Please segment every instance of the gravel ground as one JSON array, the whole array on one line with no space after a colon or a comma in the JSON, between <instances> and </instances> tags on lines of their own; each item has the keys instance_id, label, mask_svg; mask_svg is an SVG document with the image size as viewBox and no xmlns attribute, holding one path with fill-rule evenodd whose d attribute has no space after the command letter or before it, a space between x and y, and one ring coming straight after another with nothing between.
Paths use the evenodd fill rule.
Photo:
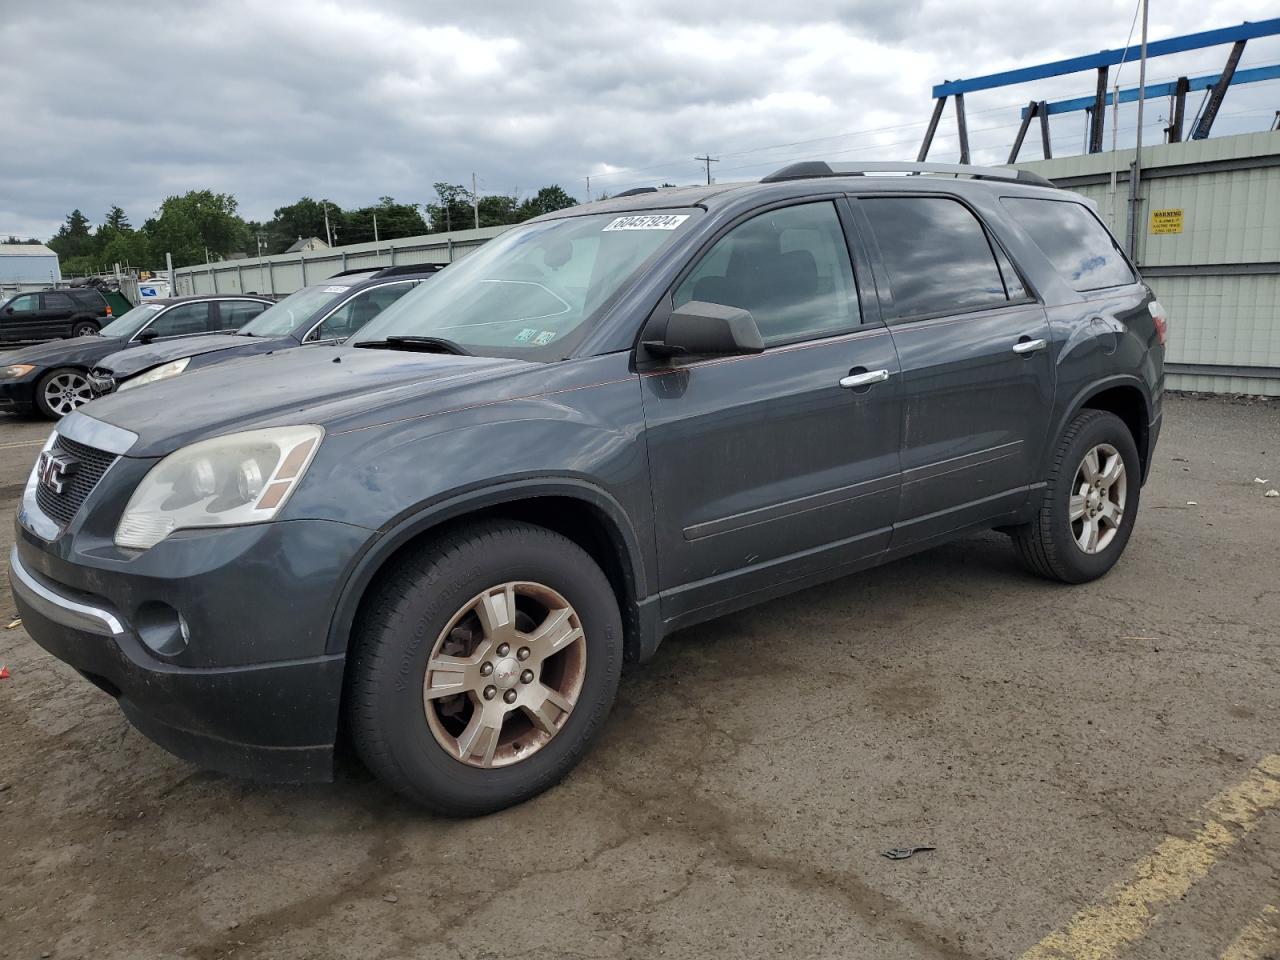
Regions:
<instances>
[{"instance_id":1,"label":"gravel ground","mask_svg":"<svg viewBox=\"0 0 1280 960\"><path fill-rule=\"evenodd\" d=\"M109 699L6 625L14 614L6 584L0 583L0 660L13 674L0 688L0 957L199 958L765 957L812 958L1020 957L1083 910L1091 957L1268 957L1280 895L1280 782L1252 772L1280 751L1280 499L1265 499L1255 476L1280 486L1280 403L1170 398L1157 462L1126 557L1105 580L1069 589L1023 574L1003 536L982 535L672 636L652 663L626 677L603 739L567 782L520 808L470 823L433 819L405 805L356 768L332 785L269 788L203 772L169 756L133 731ZM47 424L0 415L0 546L8 556L14 503ZM880 852L917 843L937 848L894 863ZM1228 828L1206 832L1205 813L1224 809ZM1212 797L1246 787L1254 805Z\"/></svg>"}]
</instances>

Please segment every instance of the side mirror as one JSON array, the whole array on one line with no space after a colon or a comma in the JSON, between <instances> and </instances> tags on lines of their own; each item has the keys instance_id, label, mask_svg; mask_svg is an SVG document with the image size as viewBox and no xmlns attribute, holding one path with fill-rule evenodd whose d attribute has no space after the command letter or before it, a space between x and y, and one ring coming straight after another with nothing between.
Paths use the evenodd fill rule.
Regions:
<instances>
[{"instance_id":1,"label":"side mirror","mask_svg":"<svg viewBox=\"0 0 1280 960\"><path fill-rule=\"evenodd\" d=\"M764 345L760 332L750 312L741 308L700 301L689 301L671 312L662 340L645 341L644 345L650 353L660 356L719 354L751 354L764 352Z\"/></svg>"},{"instance_id":2,"label":"side mirror","mask_svg":"<svg viewBox=\"0 0 1280 960\"><path fill-rule=\"evenodd\" d=\"M144 344L148 344L154 341L158 335L155 331L148 329L138 335L138 342Z\"/></svg>"},{"instance_id":3,"label":"side mirror","mask_svg":"<svg viewBox=\"0 0 1280 960\"><path fill-rule=\"evenodd\" d=\"M7 306L5 309L5 313L8 315L12 315L14 312L14 308L11 306Z\"/></svg>"}]
</instances>

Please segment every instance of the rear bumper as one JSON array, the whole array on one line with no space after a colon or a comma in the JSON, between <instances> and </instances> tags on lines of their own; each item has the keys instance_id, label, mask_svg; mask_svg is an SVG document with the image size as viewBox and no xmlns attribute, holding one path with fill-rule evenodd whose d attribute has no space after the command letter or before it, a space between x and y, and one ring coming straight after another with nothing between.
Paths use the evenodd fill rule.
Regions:
<instances>
[{"instance_id":1,"label":"rear bumper","mask_svg":"<svg viewBox=\"0 0 1280 960\"><path fill-rule=\"evenodd\" d=\"M222 553L214 567L188 576L174 568L172 581L130 578L130 584L83 566L58 562L21 529L9 559L11 588L24 626L36 643L115 698L131 723L157 744L187 761L232 775L261 780L295 782L331 779L345 655L324 653L321 632L329 614L302 591L291 600L292 617L284 617L256 592L255 585L277 594L299 587L297 573L283 564L269 564L252 572L259 583L226 580L227 568L238 569L244 562L240 546L262 542L262 527L254 538L237 535L203 539L202 550ZM147 619L161 602L184 614L192 650L209 653L209 660L196 664L156 652L154 620ZM310 524L280 524L296 538ZM217 599L202 608L194 599L203 595ZM313 555L317 544L306 543Z\"/></svg>"}]
</instances>

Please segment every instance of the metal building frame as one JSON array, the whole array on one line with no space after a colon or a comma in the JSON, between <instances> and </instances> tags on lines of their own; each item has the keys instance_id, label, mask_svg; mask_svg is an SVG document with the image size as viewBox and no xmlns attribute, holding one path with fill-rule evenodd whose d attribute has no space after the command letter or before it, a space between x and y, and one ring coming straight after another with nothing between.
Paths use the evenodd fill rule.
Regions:
<instances>
[{"instance_id":1,"label":"metal building frame","mask_svg":"<svg viewBox=\"0 0 1280 960\"><path fill-rule=\"evenodd\" d=\"M1089 153L1101 152L1108 98L1107 89L1110 68L1137 57L1133 48L1111 50L993 74L966 80L947 81L932 88L935 106L916 160L925 162L948 98L954 97L960 148L960 164L971 162L964 106L964 94L1090 70L1097 70L1096 96L1052 104L1034 101L1022 110L1022 123L1008 162L1015 162L1033 116L1040 118L1044 157L1052 157L1047 124L1050 114L1082 109L1089 112ZM1280 75L1280 66L1235 72L1247 40L1280 34L1280 17L1155 41L1147 45L1147 58L1157 57L1231 43L1232 47L1223 71L1210 78L1180 79L1173 84L1161 84L1147 89L1146 97L1174 95L1176 137L1181 140L1186 94L1203 80L1211 89L1191 139L1207 138L1231 82L1254 82ZM1121 92L1120 102L1138 99L1137 90ZM1278 71L1265 76L1266 71Z\"/></svg>"}]
</instances>

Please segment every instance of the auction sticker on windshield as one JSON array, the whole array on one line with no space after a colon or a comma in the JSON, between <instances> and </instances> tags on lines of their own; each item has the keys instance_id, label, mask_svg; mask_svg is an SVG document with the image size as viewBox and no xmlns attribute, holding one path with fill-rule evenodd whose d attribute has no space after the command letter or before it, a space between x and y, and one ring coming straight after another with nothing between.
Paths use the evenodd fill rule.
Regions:
<instances>
[{"instance_id":1,"label":"auction sticker on windshield","mask_svg":"<svg viewBox=\"0 0 1280 960\"><path fill-rule=\"evenodd\" d=\"M323 292L327 294L339 294L344 292L350 288L346 286L330 286L325 288Z\"/></svg>"},{"instance_id":2,"label":"auction sticker on windshield","mask_svg":"<svg viewBox=\"0 0 1280 960\"><path fill-rule=\"evenodd\" d=\"M626 216L616 218L603 228L603 232L626 230L674 230L690 217L687 215L643 215L641 216Z\"/></svg>"}]
</instances>

